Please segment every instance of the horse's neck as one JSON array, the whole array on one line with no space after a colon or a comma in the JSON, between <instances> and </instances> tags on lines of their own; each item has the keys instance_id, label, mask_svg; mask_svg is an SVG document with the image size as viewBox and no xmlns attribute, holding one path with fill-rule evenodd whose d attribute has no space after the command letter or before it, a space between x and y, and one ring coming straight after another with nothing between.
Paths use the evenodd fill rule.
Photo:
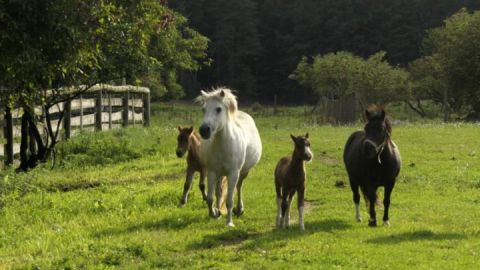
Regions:
<instances>
[{"instance_id":1,"label":"horse's neck","mask_svg":"<svg viewBox=\"0 0 480 270\"><path fill-rule=\"evenodd\" d=\"M198 158L199 155L200 139L197 134L193 133L189 136L189 146L188 151L189 155L190 155L195 158Z\"/></svg>"},{"instance_id":2,"label":"horse's neck","mask_svg":"<svg viewBox=\"0 0 480 270\"><path fill-rule=\"evenodd\" d=\"M224 143L231 144L231 140L233 136L234 137L236 132L238 132L237 128L236 130L237 125L233 118L231 118L224 126L219 132L217 132L215 137L214 138L215 143L222 144Z\"/></svg>"},{"instance_id":3,"label":"horse's neck","mask_svg":"<svg viewBox=\"0 0 480 270\"><path fill-rule=\"evenodd\" d=\"M294 151L291 158L290 165L289 163L290 170L295 171L304 171L305 169L305 161L298 157L297 153Z\"/></svg>"}]
</instances>

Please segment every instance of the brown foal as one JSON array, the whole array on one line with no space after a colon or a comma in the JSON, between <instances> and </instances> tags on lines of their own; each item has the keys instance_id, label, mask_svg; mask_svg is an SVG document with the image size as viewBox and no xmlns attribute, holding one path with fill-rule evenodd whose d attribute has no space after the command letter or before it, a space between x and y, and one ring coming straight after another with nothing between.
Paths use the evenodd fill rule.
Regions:
<instances>
[{"instance_id":1,"label":"brown foal","mask_svg":"<svg viewBox=\"0 0 480 270\"><path fill-rule=\"evenodd\" d=\"M192 184L193 176L195 172L199 172L200 176L199 188L202 194L203 200L206 200L205 183L206 171L205 167L201 163L199 158L200 136L193 131L193 127L186 128L178 127L179 134L177 138L177 145L176 154L179 158L184 156L188 152L187 156L187 160L186 179L184 185L183 194L180 200L180 204L182 205L186 204L188 198L188 194L191 188Z\"/></svg>"},{"instance_id":2,"label":"brown foal","mask_svg":"<svg viewBox=\"0 0 480 270\"><path fill-rule=\"evenodd\" d=\"M295 193L298 192L298 199L299 225L301 230L305 230L304 223L304 215L303 211L304 203L304 197L306 182L306 176L305 161L310 161L313 157L310 147L310 143L308 139L308 133L304 136L299 136L297 137L290 135L295 145L293 153L291 157L288 156L281 158L276 167L275 172L275 182L277 198L277 213L276 224L278 228L285 228L289 226L290 220L290 204Z\"/></svg>"}]
</instances>

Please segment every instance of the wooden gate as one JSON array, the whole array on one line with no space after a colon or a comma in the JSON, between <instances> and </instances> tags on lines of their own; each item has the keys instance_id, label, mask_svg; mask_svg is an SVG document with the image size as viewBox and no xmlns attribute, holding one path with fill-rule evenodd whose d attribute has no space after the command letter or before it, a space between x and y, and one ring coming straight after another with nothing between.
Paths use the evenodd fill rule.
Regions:
<instances>
[{"instance_id":1,"label":"wooden gate","mask_svg":"<svg viewBox=\"0 0 480 270\"><path fill-rule=\"evenodd\" d=\"M316 111L320 117L322 121L320 122L335 124L347 124L352 123L358 120L359 113L358 110L358 102L354 93L337 99L329 99L325 97L321 99L317 106Z\"/></svg>"}]
</instances>

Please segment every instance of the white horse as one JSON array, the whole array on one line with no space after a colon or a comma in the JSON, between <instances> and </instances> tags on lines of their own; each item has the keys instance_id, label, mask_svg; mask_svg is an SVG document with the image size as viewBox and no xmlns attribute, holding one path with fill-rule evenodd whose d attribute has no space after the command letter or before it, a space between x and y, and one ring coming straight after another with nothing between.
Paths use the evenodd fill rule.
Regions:
<instances>
[{"instance_id":1,"label":"white horse","mask_svg":"<svg viewBox=\"0 0 480 270\"><path fill-rule=\"evenodd\" d=\"M207 195L207 202L210 216L217 218L220 216L219 205L221 193L221 188L220 181L224 175L228 180L227 200L226 202L227 210L227 226L234 227L232 220L232 210L238 216L243 213L242 188L243 181L248 174L250 169L257 164L261 157L262 147L260 137L254 121L251 116L244 112L238 110L236 97L232 93L230 89L222 88L218 88L209 92L201 91L201 95L196 98L196 101L202 104L204 113L204 118L199 130L202 140L200 151L200 157L202 161L206 166L208 178ZM237 188L237 207L233 210L233 199L235 187ZM216 208L213 207L213 193L214 189L216 190L217 204Z\"/></svg>"}]
</instances>

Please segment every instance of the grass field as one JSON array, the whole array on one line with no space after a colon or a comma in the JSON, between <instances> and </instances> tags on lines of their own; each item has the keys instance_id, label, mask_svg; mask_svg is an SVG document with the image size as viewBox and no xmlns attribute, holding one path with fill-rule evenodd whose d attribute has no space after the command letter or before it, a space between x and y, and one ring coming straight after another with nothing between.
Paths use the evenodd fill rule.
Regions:
<instances>
[{"instance_id":1,"label":"grass field","mask_svg":"<svg viewBox=\"0 0 480 270\"><path fill-rule=\"evenodd\" d=\"M281 116L257 115L256 119L263 143L263 155L261 161L251 172L244 185L245 214L234 220L236 228L226 228L224 216L218 220L209 218L195 179L189 202L184 208L177 207L183 187L185 160L175 157L176 126L200 123L200 109L183 106L155 105L153 109L154 124L149 129L133 128L97 134L83 134L62 145L59 151L63 161L56 169L40 168L25 174L16 175L10 170L2 172L0 184L0 269L150 269L155 268L204 269L478 269L480 265L480 161L479 124L400 123L394 127L393 137L402 152L403 166L392 196L389 227L368 228L366 222L368 216L362 203L363 223L357 223L354 218L354 208L350 188L335 187L336 180L348 182L341 157L344 143L351 132L362 127L360 123L352 126L317 125L304 118L302 109L284 110ZM278 159L292 152L290 133L297 135L309 131L315 156L313 162L307 165L308 177L306 197L305 232L298 230L296 208L292 210L292 227L286 230L277 230L274 226L276 208L273 178L273 170ZM381 218L383 209L376 213Z\"/></svg>"}]
</instances>

